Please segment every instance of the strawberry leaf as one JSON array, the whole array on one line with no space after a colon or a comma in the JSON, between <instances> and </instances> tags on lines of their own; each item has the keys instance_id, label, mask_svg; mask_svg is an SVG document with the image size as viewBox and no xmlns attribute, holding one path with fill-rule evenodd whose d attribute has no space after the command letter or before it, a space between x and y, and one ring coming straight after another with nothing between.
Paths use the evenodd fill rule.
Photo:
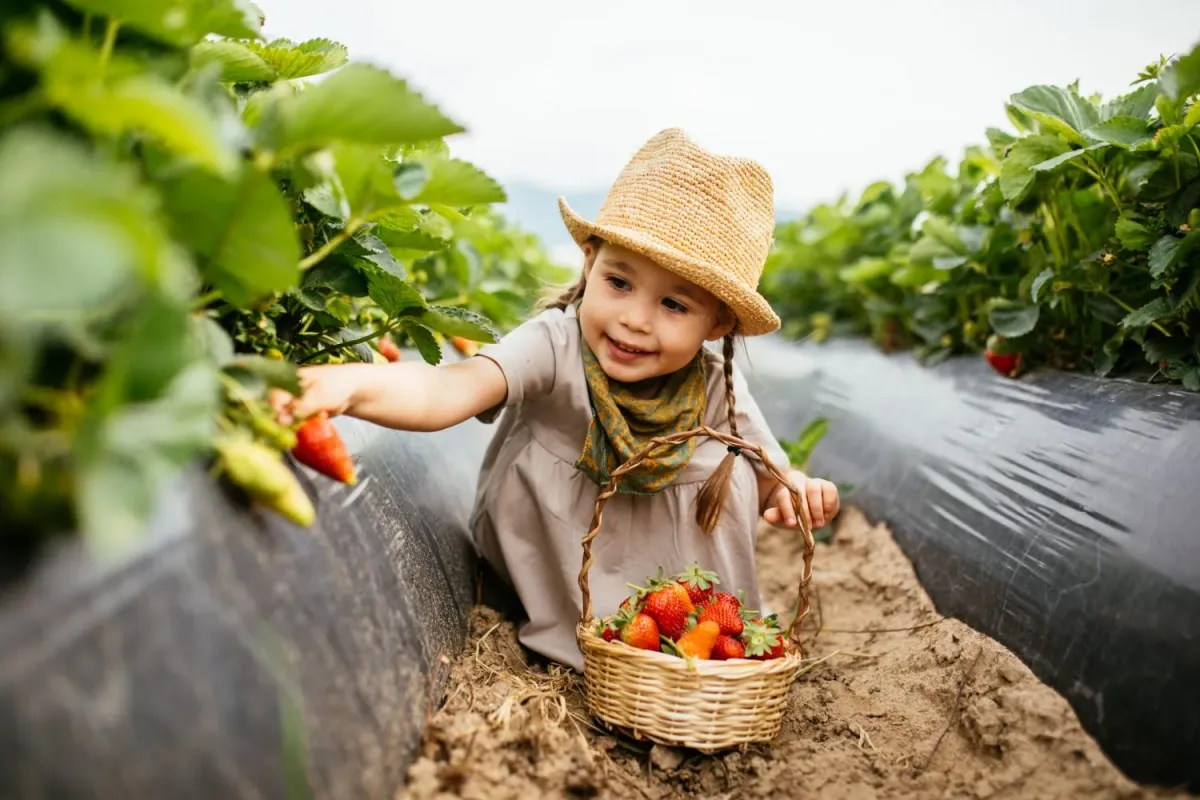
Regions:
<instances>
[{"instance_id":1,"label":"strawberry leaf","mask_svg":"<svg viewBox=\"0 0 1200 800\"><path fill-rule=\"evenodd\" d=\"M1191 52L1172 61L1161 73L1158 83L1161 94L1177 102L1200 93L1200 45L1197 45Z\"/></svg>"},{"instance_id":2,"label":"strawberry leaf","mask_svg":"<svg viewBox=\"0 0 1200 800\"><path fill-rule=\"evenodd\" d=\"M1040 308L1036 305L1027 305L1011 300L996 299L991 305L988 311L989 321L994 331L1007 338L1014 338L1022 336L1035 329L1040 313Z\"/></svg>"},{"instance_id":3,"label":"strawberry leaf","mask_svg":"<svg viewBox=\"0 0 1200 800\"><path fill-rule=\"evenodd\" d=\"M1125 316L1120 323L1121 327L1126 329L1135 328L1143 328L1171 313L1171 308L1167 298L1159 297Z\"/></svg>"},{"instance_id":4,"label":"strawberry leaf","mask_svg":"<svg viewBox=\"0 0 1200 800\"><path fill-rule=\"evenodd\" d=\"M441 158L425 162L428 173L419 190L409 198L412 202L459 207L506 202L506 193L497 182L475 166L465 161L455 159Z\"/></svg>"},{"instance_id":5,"label":"strawberry leaf","mask_svg":"<svg viewBox=\"0 0 1200 800\"><path fill-rule=\"evenodd\" d=\"M259 58L271 67L279 78L289 80L307 77L331 71L345 65L348 60L348 51L345 46L327 39L314 39L298 44L286 39L277 39L267 43L249 42L246 46Z\"/></svg>"},{"instance_id":6,"label":"strawberry leaf","mask_svg":"<svg viewBox=\"0 0 1200 800\"><path fill-rule=\"evenodd\" d=\"M198 71L215 64L220 67L219 80L225 82L239 82L272 81L278 77L277 71L246 44L228 40L205 40L195 45L190 52L191 68Z\"/></svg>"},{"instance_id":7,"label":"strawberry leaf","mask_svg":"<svg viewBox=\"0 0 1200 800\"><path fill-rule=\"evenodd\" d=\"M1027 198L1033 187L1038 173L1032 170L1035 165L1044 163L1069 151L1069 146L1056 136L1031 136L1020 140L1016 143L1003 163L1000 179L1000 185L1004 198L1014 204L1020 204Z\"/></svg>"},{"instance_id":8,"label":"strawberry leaf","mask_svg":"<svg viewBox=\"0 0 1200 800\"><path fill-rule=\"evenodd\" d=\"M426 327L406 317L402 322L401 326L416 346L424 361L429 364L434 365L441 363L443 356L442 350L433 333Z\"/></svg>"},{"instance_id":9,"label":"strawberry leaf","mask_svg":"<svg viewBox=\"0 0 1200 800\"><path fill-rule=\"evenodd\" d=\"M1099 123L1099 113L1095 106L1072 89L1055 86L1032 86L1011 97L1011 103L1022 110L1044 127L1058 134L1068 141L1082 146L1087 144L1081 132Z\"/></svg>"},{"instance_id":10,"label":"strawberry leaf","mask_svg":"<svg viewBox=\"0 0 1200 800\"><path fill-rule=\"evenodd\" d=\"M490 343L498 341L499 335L485 318L461 308L449 306L430 306L419 315L418 319L424 325L447 336L459 336L473 341Z\"/></svg>"},{"instance_id":11,"label":"strawberry leaf","mask_svg":"<svg viewBox=\"0 0 1200 800\"><path fill-rule=\"evenodd\" d=\"M449 119L400 79L381 69L363 64L350 64L321 82L288 99L281 106L282 125L278 145L293 149L316 147L336 141L381 145L423 141L460 132L465 129Z\"/></svg>"}]
</instances>

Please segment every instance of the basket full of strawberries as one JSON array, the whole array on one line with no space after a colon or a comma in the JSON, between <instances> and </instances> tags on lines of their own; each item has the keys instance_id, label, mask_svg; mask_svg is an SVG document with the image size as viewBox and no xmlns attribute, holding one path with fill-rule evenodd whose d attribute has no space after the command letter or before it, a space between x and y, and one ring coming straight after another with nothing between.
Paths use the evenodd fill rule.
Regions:
<instances>
[{"instance_id":1,"label":"basket full of strawberries","mask_svg":"<svg viewBox=\"0 0 1200 800\"><path fill-rule=\"evenodd\" d=\"M583 605L577 636L584 659L584 683L589 710L600 720L637 738L709 752L774 739L782 721L790 686L804 666L797 633L808 612L808 589L814 545L805 505L795 486L773 465L758 446L706 426L653 440L646 449L613 471L610 483L598 496L590 528L583 540L583 561L579 579ZM700 435L711 436L760 459L768 471L789 489L800 512L804 550L799 581L797 613L785 632L775 617L746 607L743 593L721 591L720 576L696 563L668 576L662 567L640 585L630 583L631 593L609 615L594 619L587 575L592 562L591 544L601 527L604 505L615 493L619 479L633 470L660 445Z\"/></svg>"}]
</instances>

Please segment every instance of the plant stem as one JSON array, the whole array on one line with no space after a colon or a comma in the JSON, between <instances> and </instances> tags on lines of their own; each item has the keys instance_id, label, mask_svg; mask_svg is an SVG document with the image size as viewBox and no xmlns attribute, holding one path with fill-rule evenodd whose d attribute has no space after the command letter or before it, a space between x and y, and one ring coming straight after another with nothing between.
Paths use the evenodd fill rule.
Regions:
<instances>
[{"instance_id":1,"label":"plant stem","mask_svg":"<svg viewBox=\"0 0 1200 800\"><path fill-rule=\"evenodd\" d=\"M201 310L213 302L221 298L221 292L218 290L212 290L197 298L193 304L193 310Z\"/></svg>"},{"instance_id":2,"label":"plant stem","mask_svg":"<svg viewBox=\"0 0 1200 800\"><path fill-rule=\"evenodd\" d=\"M98 77L102 79L105 72L112 53L121 23L118 19L110 18L106 25L105 33L99 59L98 72Z\"/></svg>"},{"instance_id":3,"label":"plant stem","mask_svg":"<svg viewBox=\"0 0 1200 800\"><path fill-rule=\"evenodd\" d=\"M1101 294L1111 300L1128 313L1132 313L1137 310L1114 295L1107 291L1102 291ZM1151 323L1151 326L1170 338L1171 334L1156 321Z\"/></svg>"},{"instance_id":4,"label":"plant stem","mask_svg":"<svg viewBox=\"0 0 1200 800\"><path fill-rule=\"evenodd\" d=\"M367 335L354 339L341 342L336 344L332 344L310 355L299 363L308 363L322 355L336 352L348 347L371 341L384 335L395 329L400 324L395 321L389 321L386 325Z\"/></svg>"},{"instance_id":5,"label":"plant stem","mask_svg":"<svg viewBox=\"0 0 1200 800\"><path fill-rule=\"evenodd\" d=\"M1093 177L1110 197L1119 213L1123 213L1123 206L1120 201L1115 189L1104 175L1101 167L1089 156L1084 156L1090 167L1078 163L1078 159L1072 162L1081 169Z\"/></svg>"},{"instance_id":6,"label":"plant stem","mask_svg":"<svg viewBox=\"0 0 1200 800\"><path fill-rule=\"evenodd\" d=\"M1189 133L1186 138L1191 145L1196 155L1198 162L1200 162L1200 146L1197 145L1195 138Z\"/></svg>"},{"instance_id":7,"label":"plant stem","mask_svg":"<svg viewBox=\"0 0 1200 800\"><path fill-rule=\"evenodd\" d=\"M358 219L350 218L344 228L325 242L322 246L299 262L299 270L305 271L319 263L339 246L353 236L353 235L362 224Z\"/></svg>"}]
</instances>

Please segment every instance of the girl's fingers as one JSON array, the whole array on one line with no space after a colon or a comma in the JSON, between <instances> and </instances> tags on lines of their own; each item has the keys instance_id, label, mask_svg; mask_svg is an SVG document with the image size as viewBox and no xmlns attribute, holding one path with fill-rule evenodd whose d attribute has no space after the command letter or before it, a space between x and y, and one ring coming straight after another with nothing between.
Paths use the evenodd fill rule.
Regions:
<instances>
[{"instance_id":1,"label":"girl's fingers","mask_svg":"<svg viewBox=\"0 0 1200 800\"><path fill-rule=\"evenodd\" d=\"M779 509L774 506L771 506L764 511L763 518L765 521L771 524L777 524L780 518Z\"/></svg>"},{"instance_id":2,"label":"girl's fingers","mask_svg":"<svg viewBox=\"0 0 1200 800\"><path fill-rule=\"evenodd\" d=\"M806 482L804 494L810 511L810 517L813 530L817 530L825 526L826 520L825 511L826 507L824 503L822 481L814 480Z\"/></svg>"},{"instance_id":3,"label":"girl's fingers","mask_svg":"<svg viewBox=\"0 0 1200 800\"><path fill-rule=\"evenodd\" d=\"M796 510L791 498L791 494L786 487L781 487L777 492L777 505L779 517L788 527L794 527L796 524Z\"/></svg>"},{"instance_id":4,"label":"girl's fingers","mask_svg":"<svg viewBox=\"0 0 1200 800\"><path fill-rule=\"evenodd\" d=\"M823 507L829 518L836 516L840 509L840 497L836 485L828 481L823 481L822 492Z\"/></svg>"}]
</instances>

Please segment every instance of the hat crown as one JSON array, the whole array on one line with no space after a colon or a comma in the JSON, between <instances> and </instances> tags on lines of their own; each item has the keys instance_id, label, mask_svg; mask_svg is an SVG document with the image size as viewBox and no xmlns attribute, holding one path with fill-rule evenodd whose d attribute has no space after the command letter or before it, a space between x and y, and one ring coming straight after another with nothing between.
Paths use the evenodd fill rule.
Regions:
<instances>
[{"instance_id":1,"label":"hat crown","mask_svg":"<svg viewBox=\"0 0 1200 800\"><path fill-rule=\"evenodd\" d=\"M750 159L718 155L701 148L678 128L664 130L644 144L618 175L600 209L596 224L641 232L695 260L726 271L750 287L756 287L771 245L775 225L772 182L764 167Z\"/></svg>"}]
</instances>

